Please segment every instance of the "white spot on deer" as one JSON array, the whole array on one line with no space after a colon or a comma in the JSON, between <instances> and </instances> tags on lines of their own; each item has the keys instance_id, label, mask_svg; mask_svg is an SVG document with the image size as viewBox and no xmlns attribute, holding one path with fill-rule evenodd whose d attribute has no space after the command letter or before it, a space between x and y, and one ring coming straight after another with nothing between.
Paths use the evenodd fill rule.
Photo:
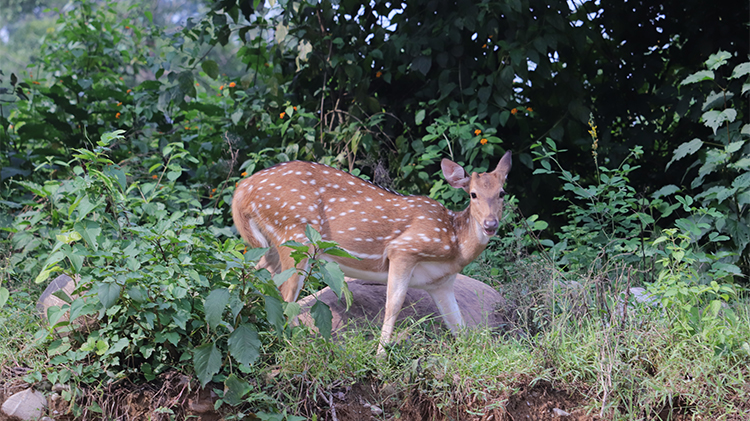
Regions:
<instances>
[{"instance_id":1,"label":"white spot on deer","mask_svg":"<svg viewBox=\"0 0 750 421\"><path fill-rule=\"evenodd\" d=\"M402 239L405 241L411 241L413 238L411 236L407 236Z\"/></svg>"},{"instance_id":2,"label":"white spot on deer","mask_svg":"<svg viewBox=\"0 0 750 421\"><path fill-rule=\"evenodd\" d=\"M312 176L312 173L310 172L306 172L307 177L308 176Z\"/></svg>"},{"instance_id":3,"label":"white spot on deer","mask_svg":"<svg viewBox=\"0 0 750 421\"><path fill-rule=\"evenodd\" d=\"M372 242L375 241L371 238L366 238L365 241L368 242Z\"/></svg>"},{"instance_id":4,"label":"white spot on deer","mask_svg":"<svg viewBox=\"0 0 750 421\"><path fill-rule=\"evenodd\" d=\"M343 212L338 215L340 216L344 216L348 213L347 212Z\"/></svg>"},{"instance_id":5,"label":"white spot on deer","mask_svg":"<svg viewBox=\"0 0 750 421\"><path fill-rule=\"evenodd\" d=\"M339 202L345 202L347 199L344 197L343 197L339 199Z\"/></svg>"},{"instance_id":6,"label":"white spot on deer","mask_svg":"<svg viewBox=\"0 0 750 421\"><path fill-rule=\"evenodd\" d=\"M425 216L421 215L416 218L422 220L425 219Z\"/></svg>"},{"instance_id":7,"label":"white spot on deer","mask_svg":"<svg viewBox=\"0 0 750 421\"><path fill-rule=\"evenodd\" d=\"M307 223L307 219L304 217L300 218L299 219L300 223L305 224Z\"/></svg>"},{"instance_id":8,"label":"white spot on deer","mask_svg":"<svg viewBox=\"0 0 750 421\"><path fill-rule=\"evenodd\" d=\"M369 202L371 202L373 199L369 197L366 197L365 200Z\"/></svg>"},{"instance_id":9,"label":"white spot on deer","mask_svg":"<svg viewBox=\"0 0 750 421\"><path fill-rule=\"evenodd\" d=\"M334 198L330 198L332 199L329 199L329 203L332 203L336 201L338 199Z\"/></svg>"},{"instance_id":10,"label":"white spot on deer","mask_svg":"<svg viewBox=\"0 0 750 421\"><path fill-rule=\"evenodd\" d=\"M299 171L296 171L295 174L296 175L300 175L303 174Z\"/></svg>"},{"instance_id":11,"label":"white spot on deer","mask_svg":"<svg viewBox=\"0 0 750 421\"><path fill-rule=\"evenodd\" d=\"M451 246L450 248L450 245L446 245L442 248L444 248L444 250L450 250Z\"/></svg>"},{"instance_id":12,"label":"white spot on deer","mask_svg":"<svg viewBox=\"0 0 750 421\"><path fill-rule=\"evenodd\" d=\"M338 189L339 187L339 185L338 184L334 184L332 187L335 189Z\"/></svg>"},{"instance_id":13,"label":"white spot on deer","mask_svg":"<svg viewBox=\"0 0 750 421\"><path fill-rule=\"evenodd\" d=\"M355 241L362 241L362 239L358 237L354 238Z\"/></svg>"},{"instance_id":14,"label":"white spot on deer","mask_svg":"<svg viewBox=\"0 0 750 421\"><path fill-rule=\"evenodd\" d=\"M376 206L375 207L375 208L381 210L383 209L382 206L378 205Z\"/></svg>"},{"instance_id":15,"label":"white spot on deer","mask_svg":"<svg viewBox=\"0 0 750 421\"><path fill-rule=\"evenodd\" d=\"M369 221L368 220L368 218L364 218L360 221L365 222Z\"/></svg>"},{"instance_id":16,"label":"white spot on deer","mask_svg":"<svg viewBox=\"0 0 750 421\"><path fill-rule=\"evenodd\" d=\"M302 195L300 195L299 198L303 200L307 199L306 198L306 196Z\"/></svg>"},{"instance_id":17,"label":"white spot on deer","mask_svg":"<svg viewBox=\"0 0 750 421\"><path fill-rule=\"evenodd\" d=\"M352 231L356 230L356 227L352 227L348 228L348 231Z\"/></svg>"},{"instance_id":18,"label":"white spot on deer","mask_svg":"<svg viewBox=\"0 0 750 421\"><path fill-rule=\"evenodd\" d=\"M346 231L338 230L337 233L340 234L344 234L345 232Z\"/></svg>"},{"instance_id":19,"label":"white spot on deer","mask_svg":"<svg viewBox=\"0 0 750 421\"><path fill-rule=\"evenodd\" d=\"M320 187L322 188L318 188L320 189L318 190L321 195L323 193L327 190L323 187Z\"/></svg>"},{"instance_id":20,"label":"white spot on deer","mask_svg":"<svg viewBox=\"0 0 750 421\"><path fill-rule=\"evenodd\" d=\"M316 180L312 179L309 181L310 185L316 185Z\"/></svg>"},{"instance_id":21,"label":"white spot on deer","mask_svg":"<svg viewBox=\"0 0 750 421\"><path fill-rule=\"evenodd\" d=\"M323 170L322 173L325 174L329 174L331 173L327 170Z\"/></svg>"},{"instance_id":22,"label":"white spot on deer","mask_svg":"<svg viewBox=\"0 0 750 421\"><path fill-rule=\"evenodd\" d=\"M351 203L354 205L359 205L360 203L359 201L355 201Z\"/></svg>"},{"instance_id":23,"label":"white spot on deer","mask_svg":"<svg viewBox=\"0 0 750 421\"><path fill-rule=\"evenodd\" d=\"M352 181L351 181L346 182L350 185L354 185L356 184Z\"/></svg>"},{"instance_id":24,"label":"white spot on deer","mask_svg":"<svg viewBox=\"0 0 750 421\"><path fill-rule=\"evenodd\" d=\"M290 206L290 210L292 210L296 209L296 206Z\"/></svg>"}]
</instances>

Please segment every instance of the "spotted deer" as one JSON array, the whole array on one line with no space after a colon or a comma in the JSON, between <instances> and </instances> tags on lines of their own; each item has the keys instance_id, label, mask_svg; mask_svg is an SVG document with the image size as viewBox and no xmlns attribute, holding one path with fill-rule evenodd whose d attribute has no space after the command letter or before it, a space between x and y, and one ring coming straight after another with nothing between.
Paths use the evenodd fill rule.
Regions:
<instances>
[{"instance_id":1,"label":"spotted deer","mask_svg":"<svg viewBox=\"0 0 750 421\"><path fill-rule=\"evenodd\" d=\"M433 199L420 196L405 196L386 190L352 175L321 164L298 161L282 163L258 172L239 183L232 202L233 219L241 236L253 247L271 247L259 264L276 273L294 267L291 249L280 245L291 240L304 241L306 224L318 230L325 241L334 241L358 259L324 255L323 259L336 261L347 276L387 283L387 292L384 319L378 353L382 353L392 334L397 316L409 287L423 289L431 295L447 326L455 333L465 325L454 294L454 282L457 274L484 250L491 236L496 233L503 208L504 184L511 167L511 154L508 150L492 172L468 175L461 166L447 159L441 161L443 176L452 187L466 190L470 196L469 206L461 212L450 211ZM280 286L281 295L288 303L296 300L302 286L302 281L296 273ZM307 261L301 261L297 270L307 269Z\"/></svg>"}]
</instances>

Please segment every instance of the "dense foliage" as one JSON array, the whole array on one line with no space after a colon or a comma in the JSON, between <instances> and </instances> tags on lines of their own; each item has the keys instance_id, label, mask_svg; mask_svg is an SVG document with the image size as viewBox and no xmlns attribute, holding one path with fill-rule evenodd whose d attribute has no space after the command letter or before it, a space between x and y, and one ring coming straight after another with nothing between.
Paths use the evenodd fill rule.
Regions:
<instances>
[{"instance_id":1,"label":"dense foliage","mask_svg":"<svg viewBox=\"0 0 750 421\"><path fill-rule=\"evenodd\" d=\"M593 270L610 280L633 274L662 304L677 335L700 341L724 359L746 359L750 344L737 333L740 322L733 308L750 270L750 127L747 123L750 64L740 53L748 50L747 38L724 35L744 31L743 13L720 14L692 0L653 6L646 3L541 1L457 1L268 3L224 0L177 30L154 24L154 13L139 6L83 1L58 13L55 26L44 38L38 57L25 72L0 73L0 184L3 268L0 287L0 308L12 298L8 292L28 278L41 282L58 273L81 276L81 295L49 313L50 325L36 336L48 345L51 368L44 374L52 381L100 382L125 378L151 379L172 368L196 373L202 385L212 380L225 383L224 402L274 409L267 396L251 393L247 377L259 363L272 364L279 348L301 330L288 324L300 307L281 302L276 287L286 276L253 269L263 250L246 251L231 229L229 204L238 179L282 160L303 159L328 163L404 193L428 194L455 208L465 203L464 193L450 188L437 176L440 158L449 157L475 171L487 170L508 149L517 160L508 182L510 209L503 235L486 252L494 277L529 254L546 258L566 282ZM344 299L348 293L338 268L317 262L308 274L310 291L328 284ZM309 244L291 244L299 258L338 249L308 229ZM555 307L529 311L528 332L544 331ZM311 311L322 336L330 336L330 310L319 303ZM70 326L64 316L98 321L66 337L58 334ZM29 381L41 381L42 372L35 372Z\"/></svg>"}]
</instances>

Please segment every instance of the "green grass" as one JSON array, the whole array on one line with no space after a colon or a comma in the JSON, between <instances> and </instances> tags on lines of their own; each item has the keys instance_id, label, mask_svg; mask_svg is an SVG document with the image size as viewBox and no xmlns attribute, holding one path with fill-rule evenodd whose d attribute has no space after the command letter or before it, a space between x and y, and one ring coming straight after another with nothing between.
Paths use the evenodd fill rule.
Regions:
<instances>
[{"instance_id":1,"label":"green grass","mask_svg":"<svg viewBox=\"0 0 750 421\"><path fill-rule=\"evenodd\" d=\"M502 331L469 331L455 338L441 328L436 330L414 322L401 323L394 335L397 341L383 358L375 356L380 326L372 325L342 334L337 341L326 341L316 334L300 329L274 354L269 354L251 375L259 386L252 398L256 407L283 409L288 413L311 416L321 409L319 397L354 388L367 395L365 400L387 410L388 417L410 411L409 405L429 405L429 414L463 418L504 407L522 388L544 382L582 397L578 402L586 413L610 420L651 419L671 406L687 406L683 413L707 419L730 420L743 419L750 410L750 356L747 344L750 339L750 305L741 299L732 303L737 320L733 323L723 322L700 334L688 335L676 329L665 311L645 306L630 308L625 321L613 311L617 291L621 291L625 279L616 277L606 285L600 281L604 277L586 273L573 284L559 281L540 260L527 260L507 269L524 282L494 278L493 283L513 305L504 311L511 324ZM0 311L0 371L6 375L17 366L45 372L46 351L35 344L34 335L44 325L34 306L42 288L27 281L5 286L12 290L9 302ZM724 350L716 345L719 332L726 337Z\"/></svg>"},{"instance_id":2,"label":"green grass","mask_svg":"<svg viewBox=\"0 0 750 421\"><path fill-rule=\"evenodd\" d=\"M391 398L401 403L416 390L440 408L453 408L456 402L474 402L463 410L476 412L512 394L521 386L544 380L559 388L584 394L586 413L614 420L650 419L669 406L688 406L682 411L709 419L743 419L749 408L750 392L748 385L750 355L739 347L720 355L709 342L698 336L685 337L675 334L666 315L644 308L631 311L631 317L626 323L608 324L590 315L582 318L569 310L549 316L544 329L534 337L503 335L488 331L469 332L456 338L446 335L435 335L429 331L412 331L409 339L393 346L385 358L375 358L377 331L348 332L337 342L327 342L314 336L301 335L290 341L278 356L279 373L273 380L274 388L285 391L291 405L303 399L300 390L318 389L329 390L343 385L374 384L373 390L389 390ZM736 311L740 321L735 327L737 337L750 339L750 311L747 303L738 303ZM376 397L387 407L388 395Z\"/></svg>"},{"instance_id":3,"label":"green grass","mask_svg":"<svg viewBox=\"0 0 750 421\"><path fill-rule=\"evenodd\" d=\"M36 298L41 292L13 289L9 288L11 292L10 298L4 307L0 309L0 373L4 373L8 370L18 367L37 369L44 366L47 359L45 350L38 347L34 338L35 333L42 327L43 323L36 309Z\"/></svg>"}]
</instances>

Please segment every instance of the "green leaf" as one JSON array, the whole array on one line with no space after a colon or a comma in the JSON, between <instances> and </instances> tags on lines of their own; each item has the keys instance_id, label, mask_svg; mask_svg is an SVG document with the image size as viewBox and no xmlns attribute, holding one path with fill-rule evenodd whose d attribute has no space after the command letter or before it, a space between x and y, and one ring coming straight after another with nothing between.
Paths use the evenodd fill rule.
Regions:
<instances>
[{"instance_id":1,"label":"green leaf","mask_svg":"<svg viewBox=\"0 0 750 421\"><path fill-rule=\"evenodd\" d=\"M109 308L116 303L120 296L121 288L118 284L111 282L106 282L99 285L98 296L99 300L105 309Z\"/></svg>"},{"instance_id":2,"label":"green leaf","mask_svg":"<svg viewBox=\"0 0 750 421\"><path fill-rule=\"evenodd\" d=\"M193 363L195 372L201 383L201 387L203 387L212 379L214 375L218 373L221 367L222 355L214 343L209 343L196 347L193 352Z\"/></svg>"},{"instance_id":3,"label":"green leaf","mask_svg":"<svg viewBox=\"0 0 750 421\"><path fill-rule=\"evenodd\" d=\"M306 225L305 233L306 237L313 243L316 243L322 240L321 234L316 230L309 224Z\"/></svg>"},{"instance_id":4,"label":"green leaf","mask_svg":"<svg viewBox=\"0 0 750 421\"><path fill-rule=\"evenodd\" d=\"M202 70L211 78L216 80L219 75L219 66L215 61L211 60L206 60L201 63Z\"/></svg>"},{"instance_id":5,"label":"green leaf","mask_svg":"<svg viewBox=\"0 0 750 421\"><path fill-rule=\"evenodd\" d=\"M269 248L255 248L253 249L249 249L245 252L244 257L245 262L255 262L265 255Z\"/></svg>"},{"instance_id":6,"label":"green leaf","mask_svg":"<svg viewBox=\"0 0 750 421\"><path fill-rule=\"evenodd\" d=\"M689 76L683 80L680 84L685 85L699 82L707 80L714 80L714 75L713 71L709 70L703 70L695 73Z\"/></svg>"},{"instance_id":7,"label":"green leaf","mask_svg":"<svg viewBox=\"0 0 750 421\"><path fill-rule=\"evenodd\" d=\"M2 308L6 303L9 297L9 291L8 289L4 287L0 287L0 308Z\"/></svg>"},{"instance_id":8,"label":"green leaf","mask_svg":"<svg viewBox=\"0 0 750 421\"><path fill-rule=\"evenodd\" d=\"M246 324L242 324L233 331L228 340L228 348L230 355L236 359L241 364L250 366L257 360L260 355L261 345L257 332Z\"/></svg>"},{"instance_id":9,"label":"green leaf","mask_svg":"<svg viewBox=\"0 0 750 421\"><path fill-rule=\"evenodd\" d=\"M277 298L269 296L265 296L265 308L268 322L275 327L277 336L281 337L285 321L281 302Z\"/></svg>"},{"instance_id":10,"label":"green leaf","mask_svg":"<svg viewBox=\"0 0 750 421\"><path fill-rule=\"evenodd\" d=\"M101 228L99 223L87 219L74 224L74 230L86 241L87 245L93 249L94 251L98 251L99 246L97 238L101 232Z\"/></svg>"},{"instance_id":11,"label":"green leaf","mask_svg":"<svg viewBox=\"0 0 750 421\"><path fill-rule=\"evenodd\" d=\"M331 338L332 322L332 314L328 305L322 301L318 301L311 307L311 315L315 321L315 325L324 338L329 339Z\"/></svg>"},{"instance_id":12,"label":"green leaf","mask_svg":"<svg viewBox=\"0 0 750 421\"><path fill-rule=\"evenodd\" d=\"M194 78L192 72L188 70L186 70L179 73L178 78L178 83L179 91L184 95L192 97L196 97L194 82Z\"/></svg>"},{"instance_id":13,"label":"green leaf","mask_svg":"<svg viewBox=\"0 0 750 421\"><path fill-rule=\"evenodd\" d=\"M128 339L125 338L121 338L114 344L106 348L106 355L111 355L116 354L120 352L124 349L128 347L129 343L130 343Z\"/></svg>"},{"instance_id":14,"label":"green leaf","mask_svg":"<svg viewBox=\"0 0 750 421\"><path fill-rule=\"evenodd\" d=\"M672 160L666 165L667 170L671 164L676 161L686 156L694 153L698 151L703 145L703 141L697 138L695 138L688 142L681 144L674 152Z\"/></svg>"},{"instance_id":15,"label":"green leaf","mask_svg":"<svg viewBox=\"0 0 750 421\"><path fill-rule=\"evenodd\" d=\"M709 56L705 63L709 70L716 70L721 66L727 63L727 59L731 58L733 56L728 52L720 50L716 53Z\"/></svg>"},{"instance_id":16,"label":"green leaf","mask_svg":"<svg viewBox=\"0 0 750 421\"><path fill-rule=\"evenodd\" d=\"M241 109L239 109L234 112L230 116L232 121L234 125L238 125L242 118L245 112Z\"/></svg>"},{"instance_id":17,"label":"green leaf","mask_svg":"<svg viewBox=\"0 0 750 421\"><path fill-rule=\"evenodd\" d=\"M669 196L679 191L681 189L675 185L669 184L671 185L668 185L664 186L652 194L652 198L655 199L666 196Z\"/></svg>"},{"instance_id":18,"label":"green leaf","mask_svg":"<svg viewBox=\"0 0 750 421\"><path fill-rule=\"evenodd\" d=\"M411 64L412 69L418 71L426 76L431 68L432 62L432 58L424 55L419 56L415 57Z\"/></svg>"},{"instance_id":19,"label":"green leaf","mask_svg":"<svg viewBox=\"0 0 750 421\"><path fill-rule=\"evenodd\" d=\"M343 289L346 288L345 277L339 266L336 262L328 262L320 267L320 271L323 276L323 282L330 287L333 292L341 299Z\"/></svg>"},{"instance_id":20,"label":"green leaf","mask_svg":"<svg viewBox=\"0 0 750 421\"><path fill-rule=\"evenodd\" d=\"M427 112L423 109L421 109L416 113L415 118L415 123L416 125L420 125L423 123L426 113Z\"/></svg>"},{"instance_id":21,"label":"green leaf","mask_svg":"<svg viewBox=\"0 0 750 421\"><path fill-rule=\"evenodd\" d=\"M279 287L291 277L296 271L296 267L293 267L274 275L273 278L272 278L276 287Z\"/></svg>"},{"instance_id":22,"label":"green leaf","mask_svg":"<svg viewBox=\"0 0 750 421\"><path fill-rule=\"evenodd\" d=\"M225 288L219 288L221 289L216 289L210 292L205 301L204 305L206 321L211 329L215 329L221 321L222 316L230 297L229 291Z\"/></svg>"},{"instance_id":23,"label":"green leaf","mask_svg":"<svg viewBox=\"0 0 750 421\"><path fill-rule=\"evenodd\" d=\"M75 250L71 249L67 244L62 250L63 252L70 262L73 269L75 273L79 273L83 264L84 256L77 254Z\"/></svg>"},{"instance_id":24,"label":"green leaf","mask_svg":"<svg viewBox=\"0 0 750 421\"><path fill-rule=\"evenodd\" d=\"M722 111L713 110L706 112L702 115L702 119L705 125L713 129L715 135L720 126L725 122L731 123L735 120L737 113L733 108L728 108Z\"/></svg>"},{"instance_id":25,"label":"green leaf","mask_svg":"<svg viewBox=\"0 0 750 421\"><path fill-rule=\"evenodd\" d=\"M231 373L224 382L224 388L223 401L232 406L238 405L244 402L243 398L252 390L248 382L243 379L238 378L234 373Z\"/></svg>"},{"instance_id":26,"label":"green leaf","mask_svg":"<svg viewBox=\"0 0 750 421\"><path fill-rule=\"evenodd\" d=\"M338 247L331 247L333 248L329 248L324 252L327 254L332 256L349 258L357 260L359 260L358 258L352 255L347 251Z\"/></svg>"},{"instance_id":27,"label":"green leaf","mask_svg":"<svg viewBox=\"0 0 750 421\"><path fill-rule=\"evenodd\" d=\"M68 244L72 243L81 239L81 235L75 231L64 232L66 233L57 234L56 236L56 240L62 243Z\"/></svg>"}]
</instances>

